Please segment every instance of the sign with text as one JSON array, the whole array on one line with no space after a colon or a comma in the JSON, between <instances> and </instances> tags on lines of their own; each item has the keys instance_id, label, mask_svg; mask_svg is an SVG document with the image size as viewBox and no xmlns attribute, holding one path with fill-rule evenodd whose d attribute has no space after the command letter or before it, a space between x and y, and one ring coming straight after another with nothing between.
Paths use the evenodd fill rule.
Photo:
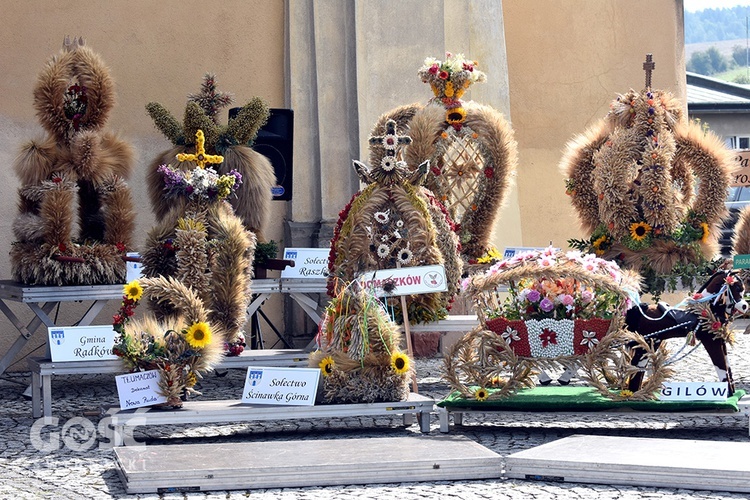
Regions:
<instances>
[{"instance_id":1,"label":"sign with text","mask_svg":"<svg viewBox=\"0 0 750 500\"><path fill-rule=\"evenodd\" d=\"M744 150L740 151L733 151L734 167L731 173L730 186L733 187L750 186L750 150Z\"/></svg>"},{"instance_id":2,"label":"sign with text","mask_svg":"<svg viewBox=\"0 0 750 500\"><path fill-rule=\"evenodd\" d=\"M112 353L115 338L118 334L113 329L112 325L105 325L101 326L72 326L48 327L48 338L52 362L118 359L116 355Z\"/></svg>"},{"instance_id":3,"label":"sign with text","mask_svg":"<svg viewBox=\"0 0 750 500\"><path fill-rule=\"evenodd\" d=\"M444 266L440 265L430 265L428 266L420 266L381 270L365 273L360 279L363 286L368 289L372 289L377 297L407 295L442 292L447 290L447 283Z\"/></svg>"},{"instance_id":4,"label":"sign with text","mask_svg":"<svg viewBox=\"0 0 750 500\"><path fill-rule=\"evenodd\" d=\"M746 269L750 268L750 254L741 254L733 256L733 269Z\"/></svg>"},{"instance_id":5,"label":"sign with text","mask_svg":"<svg viewBox=\"0 0 750 500\"><path fill-rule=\"evenodd\" d=\"M281 278L297 278L320 279L328 278L328 258L330 250L326 248L286 248L284 252L284 259L289 260L293 260L295 263L294 267L289 266L281 271Z\"/></svg>"},{"instance_id":6,"label":"sign with text","mask_svg":"<svg viewBox=\"0 0 750 500\"><path fill-rule=\"evenodd\" d=\"M509 259L521 253L531 251L540 251L545 249L542 247L505 247L503 254L503 259Z\"/></svg>"},{"instance_id":7,"label":"sign with text","mask_svg":"<svg viewBox=\"0 0 750 500\"><path fill-rule=\"evenodd\" d=\"M726 382L663 382L661 390L658 399L664 401L725 401L728 396L728 386Z\"/></svg>"},{"instance_id":8,"label":"sign with text","mask_svg":"<svg viewBox=\"0 0 750 500\"><path fill-rule=\"evenodd\" d=\"M143 407L167 402L168 398L160 393L158 385L161 376L159 370L151 370L147 371L130 373L121 375L115 377L120 405L121 409L129 409Z\"/></svg>"},{"instance_id":9,"label":"sign with text","mask_svg":"<svg viewBox=\"0 0 750 500\"><path fill-rule=\"evenodd\" d=\"M241 403L256 404L314 406L321 369L313 368L248 367Z\"/></svg>"}]
</instances>

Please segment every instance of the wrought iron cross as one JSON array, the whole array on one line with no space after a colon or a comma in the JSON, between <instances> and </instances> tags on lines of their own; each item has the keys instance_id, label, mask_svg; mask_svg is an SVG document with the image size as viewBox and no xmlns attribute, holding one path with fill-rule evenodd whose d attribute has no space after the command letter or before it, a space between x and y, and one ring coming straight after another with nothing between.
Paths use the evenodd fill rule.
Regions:
<instances>
[{"instance_id":1,"label":"wrought iron cross","mask_svg":"<svg viewBox=\"0 0 750 500\"><path fill-rule=\"evenodd\" d=\"M390 119L386 122L385 133L383 136L373 136L369 138L369 143L374 145L379 144L385 148L387 156L395 156L395 151L398 145L407 145L412 142L410 137L405 135L401 136L397 135L396 124L394 120Z\"/></svg>"},{"instance_id":2,"label":"wrought iron cross","mask_svg":"<svg viewBox=\"0 0 750 500\"><path fill-rule=\"evenodd\" d=\"M645 72L645 85L646 89L651 89L652 72L655 68L655 64L653 61L653 57L650 53L646 55L646 60L643 64L643 68Z\"/></svg>"}]
</instances>

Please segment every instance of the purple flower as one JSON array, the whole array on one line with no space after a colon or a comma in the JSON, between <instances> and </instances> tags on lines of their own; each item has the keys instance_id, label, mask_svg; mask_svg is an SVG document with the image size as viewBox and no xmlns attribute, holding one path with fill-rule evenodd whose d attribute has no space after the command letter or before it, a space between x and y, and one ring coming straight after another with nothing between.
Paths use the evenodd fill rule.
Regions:
<instances>
[{"instance_id":1,"label":"purple flower","mask_svg":"<svg viewBox=\"0 0 750 500\"><path fill-rule=\"evenodd\" d=\"M537 290L531 289L526 296L527 300L528 300L535 303L539 301L541 297L540 293Z\"/></svg>"},{"instance_id":2,"label":"purple flower","mask_svg":"<svg viewBox=\"0 0 750 500\"><path fill-rule=\"evenodd\" d=\"M543 312L549 312L555 308L554 303L546 297L540 302L539 306Z\"/></svg>"},{"instance_id":3,"label":"purple flower","mask_svg":"<svg viewBox=\"0 0 750 500\"><path fill-rule=\"evenodd\" d=\"M242 182L242 175L235 169L233 169L227 174L235 177L235 187L241 184Z\"/></svg>"}]
</instances>

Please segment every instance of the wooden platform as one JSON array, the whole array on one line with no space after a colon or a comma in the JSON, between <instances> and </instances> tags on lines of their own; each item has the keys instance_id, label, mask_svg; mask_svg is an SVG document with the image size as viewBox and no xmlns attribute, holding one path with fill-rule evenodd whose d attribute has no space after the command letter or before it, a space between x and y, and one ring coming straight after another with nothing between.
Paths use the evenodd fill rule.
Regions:
<instances>
[{"instance_id":1,"label":"wooden platform","mask_svg":"<svg viewBox=\"0 0 750 500\"><path fill-rule=\"evenodd\" d=\"M730 442L575 435L510 455L506 459L506 477L511 478L548 481L679 488L719 491L750 492L750 442Z\"/></svg>"},{"instance_id":2,"label":"wooden platform","mask_svg":"<svg viewBox=\"0 0 750 500\"><path fill-rule=\"evenodd\" d=\"M34 418L51 416L52 391L51 380L53 375L88 374L121 374L127 372L121 359L84 361L54 362L48 359L35 357L28 359L28 365L31 372L31 380L32 414ZM234 369L245 369L250 366L306 367L309 353L301 349L273 350L245 350L241 355L223 357L215 368L219 370Z\"/></svg>"},{"instance_id":3,"label":"wooden platform","mask_svg":"<svg viewBox=\"0 0 750 500\"><path fill-rule=\"evenodd\" d=\"M264 488L298 487L445 480L487 479L500 477L502 472L501 456L466 438L449 436L410 436L401 437L229 443L225 444L163 445L143 447L119 447L114 449L117 470L128 493L161 493Z\"/></svg>"},{"instance_id":4,"label":"wooden platform","mask_svg":"<svg viewBox=\"0 0 750 500\"><path fill-rule=\"evenodd\" d=\"M428 433L430 429L430 418L434 405L434 399L411 392L407 401L380 403L340 404L305 406L254 405L243 404L238 400L198 401L187 401L182 408L171 410L148 408L128 410L110 409L105 412L113 429L112 441L116 447L133 442L132 433L136 426L156 425L181 425L233 422L232 423L271 420L290 420L307 418L311 419L322 418L326 419L356 416L376 416L403 415L405 425L411 425L413 416L418 416L421 432Z\"/></svg>"}]
</instances>

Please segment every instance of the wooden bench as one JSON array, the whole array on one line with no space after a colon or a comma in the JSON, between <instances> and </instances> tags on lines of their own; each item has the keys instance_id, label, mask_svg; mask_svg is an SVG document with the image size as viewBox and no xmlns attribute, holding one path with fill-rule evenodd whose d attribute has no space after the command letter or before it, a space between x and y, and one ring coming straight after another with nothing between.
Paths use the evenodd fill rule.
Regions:
<instances>
[{"instance_id":1,"label":"wooden bench","mask_svg":"<svg viewBox=\"0 0 750 500\"><path fill-rule=\"evenodd\" d=\"M430 417L434 407L434 399L411 392L406 401L396 402L303 406L255 405L242 404L240 400L186 401L182 408L170 410L147 408L124 410L113 408L103 412L103 418L109 418L109 424L112 428L111 438L115 446L126 444L134 444L133 429L138 426L155 425L232 423L271 420L282 420L371 416L403 415L405 425L412 425L414 415L418 417L421 432L426 433L430 432Z\"/></svg>"},{"instance_id":2,"label":"wooden bench","mask_svg":"<svg viewBox=\"0 0 750 500\"><path fill-rule=\"evenodd\" d=\"M52 415L51 406L52 401L51 380L53 375L90 374L121 374L127 371L120 359L92 361L78 361L56 362L43 358L33 357L28 359L28 365L31 372L31 384L32 414L34 418L47 417ZM222 370L229 369L242 369L252 366L271 366L290 367L299 366L306 367L309 353L299 348L289 350L245 350L240 356L226 357L214 368Z\"/></svg>"}]
</instances>

